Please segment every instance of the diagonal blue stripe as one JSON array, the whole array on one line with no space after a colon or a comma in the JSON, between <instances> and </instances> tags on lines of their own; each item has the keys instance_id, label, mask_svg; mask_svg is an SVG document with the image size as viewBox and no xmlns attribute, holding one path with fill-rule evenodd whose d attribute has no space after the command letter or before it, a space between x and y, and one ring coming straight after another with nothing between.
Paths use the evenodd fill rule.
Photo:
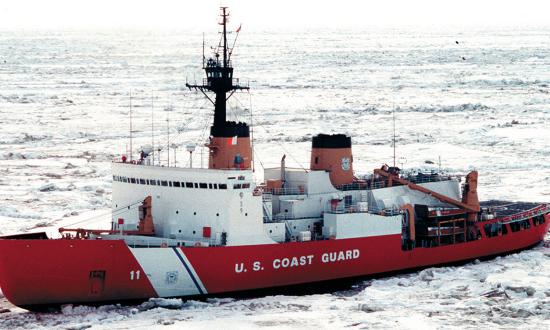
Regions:
<instances>
[{"instance_id":1,"label":"diagonal blue stripe","mask_svg":"<svg viewBox=\"0 0 550 330\"><path fill-rule=\"evenodd\" d=\"M178 252L176 247L173 247L173 249L177 256L184 266L188 273L191 278L196 286L200 294L204 294L197 281L193 275L189 267L186 263L182 257Z\"/></svg>"}]
</instances>

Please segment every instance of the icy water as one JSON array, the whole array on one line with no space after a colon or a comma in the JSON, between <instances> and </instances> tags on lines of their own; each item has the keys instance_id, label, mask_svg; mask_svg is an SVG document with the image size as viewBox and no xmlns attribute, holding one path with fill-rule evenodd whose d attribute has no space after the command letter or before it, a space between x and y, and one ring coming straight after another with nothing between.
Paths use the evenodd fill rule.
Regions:
<instances>
[{"instance_id":1,"label":"icy water","mask_svg":"<svg viewBox=\"0 0 550 330\"><path fill-rule=\"evenodd\" d=\"M310 137L318 132L352 134L355 170L363 174L392 160L392 109L396 117L398 166L436 168L440 157L443 170L460 174L476 168L480 174L480 198L550 202L550 28L380 29L349 31L324 30L293 32L270 31L242 32L234 55L235 75L251 85L251 92L236 94L231 100L230 119L253 120L257 175L260 180L262 167L276 166L283 154L287 154L287 165L308 168ZM40 32L0 32L0 235L74 223L89 219L108 227L111 189L110 161L129 148L129 102L132 93L133 147L151 143L151 130L156 144L164 147L160 160L167 162L166 142L176 143L180 149L170 150L170 163L187 166L188 158L182 149L183 144L204 142L213 107L199 94L185 90L185 81L201 81L201 32L195 31L147 32L142 31L76 32ZM58 314L37 314L19 310L0 297L0 328L215 328L323 328L550 328L550 249L541 245L535 249L485 262L442 268L432 268L416 273L360 282L349 290L323 294L274 296L245 299L214 299L206 301L155 300L138 306L65 307ZM201 164L201 151L197 151L193 165ZM151 102L154 106L154 125L151 129Z\"/></svg>"}]
</instances>

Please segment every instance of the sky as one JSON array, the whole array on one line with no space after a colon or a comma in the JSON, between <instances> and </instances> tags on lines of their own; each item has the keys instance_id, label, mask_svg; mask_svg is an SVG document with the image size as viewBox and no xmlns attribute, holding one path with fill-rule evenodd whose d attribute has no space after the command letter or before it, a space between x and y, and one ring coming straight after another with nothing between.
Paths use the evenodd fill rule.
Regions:
<instances>
[{"instance_id":1,"label":"sky","mask_svg":"<svg viewBox=\"0 0 550 330\"><path fill-rule=\"evenodd\" d=\"M230 6L233 24L244 23L252 30L271 28L276 29L310 27L342 28L351 27L421 25L506 26L541 25L550 26L550 1L546 0L345 0L278 0L272 1L260 0L64 0L0 0L0 30L37 29L105 29L122 28L169 29L183 29L211 27L217 16L220 5Z\"/></svg>"}]
</instances>

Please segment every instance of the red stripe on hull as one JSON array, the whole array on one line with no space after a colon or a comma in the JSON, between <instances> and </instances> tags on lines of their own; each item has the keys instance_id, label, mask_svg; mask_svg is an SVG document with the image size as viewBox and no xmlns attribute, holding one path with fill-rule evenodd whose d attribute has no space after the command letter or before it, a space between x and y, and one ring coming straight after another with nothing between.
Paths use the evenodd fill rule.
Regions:
<instances>
[{"instance_id":1,"label":"red stripe on hull","mask_svg":"<svg viewBox=\"0 0 550 330\"><path fill-rule=\"evenodd\" d=\"M550 227L550 215L546 215L546 223L518 232L510 232L506 235L457 244L431 248L417 248L411 251L401 251L401 235L396 235L362 238L248 246L198 248L181 248L208 293L218 293L288 285L381 273L459 261L508 252L528 247L542 240ZM88 302L139 299L144 299L157 296L147 277L124 241L78 240L0 240L0 285L7 299L16 305L27 305ZM106 270L106 277L101 294L91 294L90 272L94 270ZM347 260L327 261L323 254L344 251L342 256ZM131 280L129 273L138 270L143 274L139 280ZM298 266L291 266L293 257L297 257ZM289 267L284 267L283 258L289 258Z\"/></svg>"},{"instance_id":2,"label":"red stripe on hull","mask_svg":"<svg viewBox=\"0 0 550 330\"><path fill-rule=\"evenodd\" d=\"M401 246L401 235L396 235L349 239L289 243L276 245L243 246L235 247L214 247L206 249L182 248L203 284L209 293L217 293L296 284L349 277L367 275L454 262L509 252L532 246L543 239L550 226L550 216L547 215L547 221L543 225L497 237L488 238L484 237L477 241L431 248L416 248L411 251L402 251ZM323 262L323 254L333 252L346 251L359 249L359 257L355 259L331 262ZM274 268L280 264L273 261L285 258L299 257L312 255L311 261L306 257L305 265ZM259 270L254 271L254 262L260 262ZM237 272L241 263L243 264L243 272Z\"/></svg>"}]
</instances>

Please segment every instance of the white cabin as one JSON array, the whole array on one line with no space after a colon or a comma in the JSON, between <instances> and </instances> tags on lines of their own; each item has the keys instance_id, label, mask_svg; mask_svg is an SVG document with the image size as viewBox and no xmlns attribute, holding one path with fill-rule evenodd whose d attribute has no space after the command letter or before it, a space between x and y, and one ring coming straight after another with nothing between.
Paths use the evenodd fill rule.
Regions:
<instances>
[{"instance_id":1,"label":"white cabin","mask_svg":"<svg viewBox=\"0 0 550 330\"><path fill-rule=\"evenodd\" d=\"M113 165L113 230L132 231L138 229L139 215L138 209L144 199L151 195L155 234L153 238L134 235L110 235L110 239L123 238L131 245L204 246L271 244L282 243L286 241L318 239L335 239L401 233L401 221L403 217L398 210L405 204L421 204L433 207L450 207L444 203L429 195L401 186L373 189L336 189L331 183L328 171L284 168L284 188L266 193L253 180L252 170L187 168L144 165L116 162ZM419 184L434 191L454 199L460 199L459 181L452 179ZM278 179L282 176L281 168L265 169L265 179ZM393 211L384 215L379 214L385 210Z\"/></svg>"}]
</instances>

